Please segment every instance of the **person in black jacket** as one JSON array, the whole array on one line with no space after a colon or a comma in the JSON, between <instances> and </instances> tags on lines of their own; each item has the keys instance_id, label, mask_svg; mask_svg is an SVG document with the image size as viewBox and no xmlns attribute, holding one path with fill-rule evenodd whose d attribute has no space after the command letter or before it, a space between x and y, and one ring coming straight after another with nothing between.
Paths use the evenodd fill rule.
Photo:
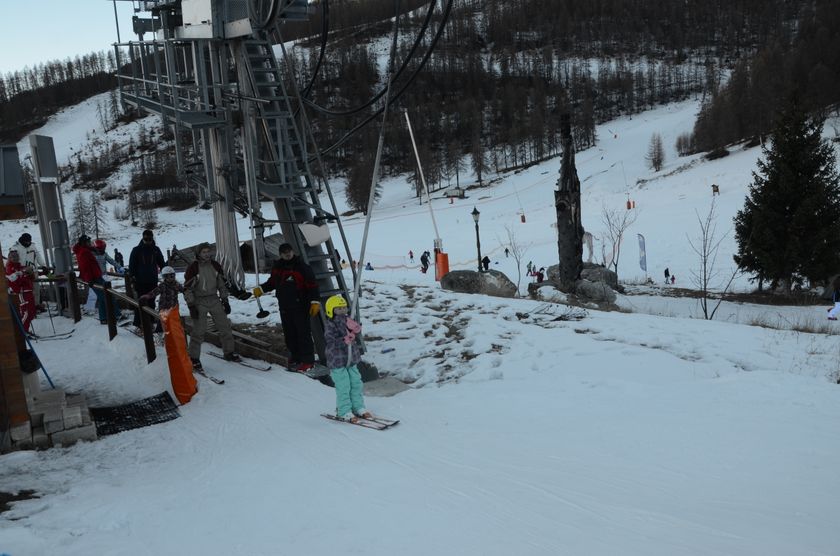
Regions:
<instances>
[{"instance_id":1,"label":"person in black jacket","mask_svg":"<svg viewBox=\"0 0 840 556\"><path fill-rule=\"evenodd\" d=\"M156 246L153 231L148 229L143 232L141 241L130 253L128 269L134 288L135 295L139 298L155 289L158 284L158 272L166 265L161 250ZM140 319L139 312L135 310L134 321L135 326L140 326ZM149 303L144 301L140 305L149 305L154 310L154 302ZM160 332L160 323L156 327Z\"/></svg>"},{"instance_id":2,"label":"person in black jacket","mask_svg":"<svg viewBox=\"0 0 840 556\"><path fill-rule=\"evenodd\" d=\"M277 298L285 341L290 353L288 368L300 372L305 372L314 366L314 348L311 331L310 319L320 312L320 294L313 270L296 255L291 244L285 243L279 247L279 259L274 263L269 278L252 292L257 298L265 292L275 290Z\"/></svg>"}]
</instances>

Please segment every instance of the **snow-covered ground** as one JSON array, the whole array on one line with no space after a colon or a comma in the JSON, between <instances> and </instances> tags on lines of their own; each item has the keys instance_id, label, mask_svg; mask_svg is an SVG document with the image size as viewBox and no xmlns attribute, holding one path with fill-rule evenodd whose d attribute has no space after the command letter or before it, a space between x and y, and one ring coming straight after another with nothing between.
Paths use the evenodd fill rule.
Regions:
<instances>
[{"instance_id":1,"label":"snow-covered ground","mask_svg":"<svg viewBox=\"0 0 840 556\"><path fill-rule=\"evenodd\" d=\"M317 382L278 370L266 374L219 360L205 361L209 371L227 380L223 387L201 380L199 393L175 421L66 448L0 455L0 491L36 490L41 498L19 502L0 517L0 553L19 555L82 554L381 555L730 554L838 554L840 533L833 520L840 507L840 448L835 437L840 418L840 387L833 383L840 359L835 335L795 332L802 323L824 324L824 308L724 304L716 321L701 320L696 299L658 296L661 286L638 288L618 301L625 312L577 311L573 320L563 305L446 293L406 255L431 250L434 231L426 204L420 205L403 179L386 180L382 199L374 214L367 254L376 270L366 273L362 313L370 363L413 386L392 398L368 398L371 411L403 420L396 428L382 433L327 421L318 416L334 406L334 392ZM687 244L698 232L695 210L705 216L711 201L711 183L719 184L717 229L725 232L741 205L760 150L739 150L716 162L674 156L675 136L690 129L698 103L687 101L600 126L598 147L577 154L586 229L600 236L602 207L623 208L629 193L639 215L622 249L620 278L641 283L635 233L646 235L648 274L658 280L666 266L677 276L677 286L689 287L689 273L700 265ZM474 268L476 255L473 207L480 209L482 247L497 268L516 279L515 263L502 253L507 226L528 249L524 259L545 267L556 261L553 192L560 163L556 160L502 178L495 187L471 190L467 200L434 200L435 217L452 268ZM54 383L106 405L128 401L169 389L165 357L146 365L141 341L122 332L112 343L96 320L84 319L71 339L35 345ZM158 242L163 248L213 238L209 210L159 213ZM668 155L665 167L655 175L645 168L644 155L652 132L662 133ZM127 255L139 239L140 230L114 220L104 236ZM79 150L85 109L49 131ZM26 228L38 240L37 226L23 222L0 222L4 248ZM355 255L362 236L363 218L356 216L343 220ZM257 322L252 300L232 303L236 322ZM722 242L721 271L726 274L735 245L731 235ZM125 186L128 173L119 173L112 185ZM781 330L749 325L773 321ZM248 238L247 222L240 221L241 239Z\"/></svg>"}]
</instances>

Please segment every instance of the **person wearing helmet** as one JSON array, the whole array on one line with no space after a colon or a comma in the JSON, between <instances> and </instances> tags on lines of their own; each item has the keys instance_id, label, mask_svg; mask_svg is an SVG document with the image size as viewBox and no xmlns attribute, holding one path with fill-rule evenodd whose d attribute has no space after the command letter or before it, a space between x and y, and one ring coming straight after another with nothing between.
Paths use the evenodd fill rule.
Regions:
<instances>
[{"instance_id":1,"label":"person wearing helmet","mask_svg":"<svg viewBox=\"0 0 840 556\"><path fill-rule=\"evenodd\" d=\"M158 303L158 311L168 310L178 306L178 293L184 294L184 286L177 281L175 270L170 266L166 266L161 271L161 282L152 290L139 298L146 304L154 305L155 298L159 296Z\"/></svg>"},{"instance_id":2,"label":"person wearing helmet","mask_svg":"<svg viewBox=\"0 0 840 556\"><path fill-rule=\"evenodd\" d=\"M357 336L361 330L361 325L348 316L348 304L342 295L333 295L325 303L326 322L325 327L325 345L327 365L331 370L330 375L335 385L336 401L336 415L339 419L356 422L359 417L370 418L371 414L366 410L363 395L363 387L360 373L357 366L361 355L361 345Z\"/></svg>"},{"instance_id":3,"label":"person wearing helmet","mask_svg":"<svg viewBox=\"0 0 840 556\"><path fill-rule=\"evenodd\" d=\"M31 322L35 318L36 306L33 292L33 288L35 273L34 267L29 266L22 264L19 252L14 248L9 251L8 258L5 267L5 271L9 287L12 293L17 294L18 298L18 307L24 331L28 333L31 332Z\"/></svg>"},{"instance_id":4,"label":"person wearing helmet","mask_svg":"<svg viewBox=\"0 0 840 556\"><path fill-rule=\"evenodd\" d=\"M31 234L24 232L19 238L18 242L13 245L11 249L16 250L19 256L21 264L26 267L30 267L37 273L46 274L48 270L43 258L38 249L33 243ZM36 287L33 283L33 291L36 307L43 309L40 298L40 287Z\"/></svg>"},{"instance_id":5,"label":"person wearing helmet","mask_svg":"<svg viewBox=\"0 0 840 556\"><path fill-rule=\"evenodd\" d=\"M179 312L178 293L185 294L184 286L177 281L175 270L170 266L165 266L161 271L161 280L157 287L139 298L146 304L154 305L155 297L159 296L158 303L158 309L163 329L165 333L164 338L173 391L181 404L187 403L198 390L196 381L193 375L193 371L202 372L201 363L193 364L188 356L186 342Z\"/></svg>"},{"instance_id":6,"label":"person wearing helmet","mask_svg":"<svg viewBox=\"0 0 840 556\"><path fill-rule=\"evenodd\" d=\"M121 264L107 254L106 250L107 246L106 242L102 238L98 238L93 241L93 251L103 275L107 273L107 264L111 264L115 271L119 274L123 274L125 270Z\"/></svg>"},{"instance_id":7,"label":"person wearing helmet","mask_svg":"<svg viewBox=\"0 0 840 556\"><path fill-rule=\"evenodd\" d=\"M306 372L314 366L314 348L311 330L311 318L317 315L320 310L320 295L318 285L312 268L296 255L291 244L285 243L279 247L279 259L275 261L268 279L252 291L256 297L273 290L276 292L285 342L290 353L288 365L289 371Z\"/></svg>"},{"instance_id":8,"label":"person wearing helmet","mask_svg":"<svg viewBox=\"0 0 840 556\"><path fill-rule=\"evenodd\" d=\"M104 286L105 282L102 271L96 259L90 237L83 233L79 238L76 244L72 247L72 251L76 258L79 270L79 276L81 280L88 283L91 287L95 285ZM96 296L100 323L107 324L104 291L100 288L92 288ZM115 317L118 321L121 317L121 312L118 305L114 304Z\"/></svg>"}]
</instances>

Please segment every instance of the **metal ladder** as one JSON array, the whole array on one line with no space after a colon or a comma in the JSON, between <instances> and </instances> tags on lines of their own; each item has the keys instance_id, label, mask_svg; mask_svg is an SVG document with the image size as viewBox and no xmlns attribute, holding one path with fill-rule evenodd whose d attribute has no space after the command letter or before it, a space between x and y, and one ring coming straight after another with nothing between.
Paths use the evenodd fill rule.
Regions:
<instances>
[{"instance_id":1,"label":"metal ladder","mask_svg":"<svg viewBox=\"0 0 840 556\"><path fill-rule=\"evenodd\" d=\"M301 258L313 268L322 299L338 293L347 297L348 291L332 239L320 245L308 246L296 224L337 220L336 207L332 206L332 213L321 206L314 178L307 163L306 143L299 123L295 119L287 90L271 44L265 34L259 37L243 41L240 55L248 70L252 96L260 101L256 103L257 150L256 181L259 194L272 200L281 223L292 224L283 228L293 235L286 240L296 246ZM339 225L339 231L343 238L343 231Z\"/></svg>"}]
</instances>

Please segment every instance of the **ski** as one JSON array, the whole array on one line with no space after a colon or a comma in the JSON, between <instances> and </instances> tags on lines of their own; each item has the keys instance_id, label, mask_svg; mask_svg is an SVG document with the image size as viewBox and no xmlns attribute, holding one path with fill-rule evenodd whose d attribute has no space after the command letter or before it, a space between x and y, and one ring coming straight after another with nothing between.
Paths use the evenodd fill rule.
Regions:
<instances>
[{"instance_id":1,"label":"ski","mask_svg":"<svg viewBox=\"0 0 840 556\"><path fill-rule=\"evenodd\" d=\"M225 384L225 379L220 379L214 376L207 374L203 369L199 370L194 369L194 373L198 374L208 379L216 384L220 385Z\"/></svg>"},{"instance_id":2,"label":"ski","mask_svg":"<svg viewBox=\"0 0 840 556\"><path fill-rule=\"evenodd\" d=\"M70 331L57 333L49 335L45 335L29 334L30 338L36 341L49 340L60 340L70 338L76 329L71 329Z\"/></svg>"},{"instance_id":3,"label":"ski","mask_svg":"<svg viewBox=\"0 0 840 556\"><path fill-rule=\"evenodd\" d=\"M309 377L309 378L318 379L322 377L330 375L330 369L325 366L318 363L315 363L313 367L308 370L304 371L299 371L295 368L285 367L285 370L292 373L299 374Z\"/></svg>"},{"instance_id":4,"label":"ski","mask_svg":"<svg viewBox=\"0 0 840 556\"><path fill-rule=\"evenodd\" d=\"M254 363L248 362L243 359L239 361L229 361L235 363L236 363L249 368L265 372L271 370L271 365L262 365ZM208 351L207 353L210 355L218 358L224 360L224 355L218 352Z\"/></svg>"},{"instance_id":5,"label":"ski","mask_svg":"<svg viewBox=\"0 0 840 556\"><path fill-rule=\"evenodd\" d=\"M340 418L335 415L325 413L320 415L330 420L377 430L385 430L392 427L400 422L399 420L391 420L378 417L367 418L360 418L355 422L354 422Z\"/></svg>"}]
</instances>

